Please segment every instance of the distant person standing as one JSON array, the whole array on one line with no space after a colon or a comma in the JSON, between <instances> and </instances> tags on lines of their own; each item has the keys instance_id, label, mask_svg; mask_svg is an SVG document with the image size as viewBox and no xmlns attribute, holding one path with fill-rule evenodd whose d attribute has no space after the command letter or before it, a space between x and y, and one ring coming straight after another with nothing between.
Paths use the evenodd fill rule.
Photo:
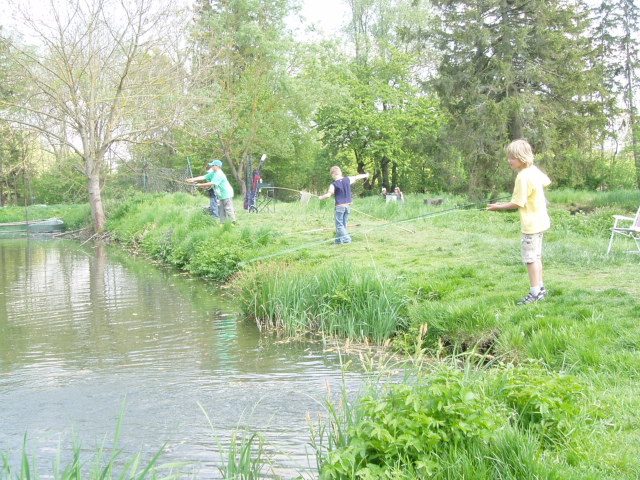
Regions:
<instances>
[{"instance_id":1,"label":"distant person standing","mask_svg":"<svg viewBox=\"0 0 640 480\"><path fill-rule=\"evenodd\" d=\"M218 199L214 187L212 186L207 189L207 192L210 198L210 212L213 217L219 219L219 214ZM208 172L204 177L208 182L213 176L214 171L213 167L209 167Z\"/></svg>"},{"instance_id":2,"label":"distant person standing","mask_svg":"<svg viewBox=\"0 0 640 480\"><path fill-rule=\"evenodd\" d=\"M362 174L343 178L341 169L337 166L333 166L330 170L330 174L334 180L329 187L327 193L319 197L320 201L335 196L335 215L336 235L335 244L344 244L351 243L352 240L347 230L347 225L350 212L350 205L353 203L351 189L352 184L361 179L369 178L369 173Z\"/></svg>"},{"instance_id":3,"label":"distant person standing","mask_svg":"<svg viewBox=\"0 0 640 480\"><path fill-rule=\"evenodd\" d=\"M220 202L219 217L222 224L226 223L227 218L230 218L235 225L236 219L233 203L234 192L232 187L222 169L222 162L219 160L214 160L209 164L211 171L204 176L190 178L186 181L194 184L200 188L213 188L215 194ZM202 180L206 183L195 183Z\"/></svg>"},{"instance_id":4,"label":"distant person standing","mask_svg":"<svg viewBox=\"0 0 640 480\"><path fill-rule=\"evenodd\" d=\"M404 195L402 191L396 186L394 189L394 193L398 201L404 201Z\"/></svg>"},{"instance_id":5,"label":"distant person standing","mask_svg":"<svg viewBox=\"0 0 640 480\"><path fill-rule=\"evenodd\" d=\"M544 286L542 257L543 233L550 228L550 220L547 210L547 203L544 190L551 182L548 176L534 165L534 156L530 144L525 140L520 139L512 142L507 148L508 161L512 169L520 170L516 178L511 202L487 205L487 209L491 211L509 209L518 209L520 214L522 237L522 260L527 266L530 283L530 291L527 295L518 305L522 305L544 300L548 293Z\"/></svg>"}]
</instances>

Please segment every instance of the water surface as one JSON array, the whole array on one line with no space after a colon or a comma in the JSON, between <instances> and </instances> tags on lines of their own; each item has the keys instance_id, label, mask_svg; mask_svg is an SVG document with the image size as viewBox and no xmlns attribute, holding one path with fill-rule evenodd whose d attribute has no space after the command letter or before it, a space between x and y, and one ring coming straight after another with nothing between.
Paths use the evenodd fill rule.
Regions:
<instances>
[{"instance_id":1,"label":"water surface","mask_svg":"<svg viewBox=\"0 0 640 480\"><path fill-rule=\"evenodd\" d=\"M129 459L140 450L148 459L166 443L166 453L159 463L177 460L195 462L190 470L196 478L218 478L220 442L224 450L234 430L245 428L264 434L278 473L289 479L299 475L313 479L315 464L308 446L310 430L305 420L308 411L314 418L322 409L328 386L337 392L344 378L338 354L323 351L322 345L296 342L280 343L261 335L255 326L240 319L238 301L211 285L150 264L114 249L59 240L0 239L0 450L18 462L25 432L28 436L29 452L36 452L40 469L46 472L58 451L68 454L75 437L90 458L97 445L111 445L120 414L124 414L120 445L124 449L123 458ZM348 388L356 388L361 373L344 373Z\"/></svg>"}]
</instances>

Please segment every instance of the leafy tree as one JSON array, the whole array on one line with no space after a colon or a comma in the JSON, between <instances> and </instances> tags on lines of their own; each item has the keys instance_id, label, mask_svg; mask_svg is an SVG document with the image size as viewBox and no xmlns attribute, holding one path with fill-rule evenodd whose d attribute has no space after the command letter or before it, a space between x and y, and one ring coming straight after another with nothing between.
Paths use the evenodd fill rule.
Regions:
<instances>
[{"instance_id":1,"label":"leafy tree","mask_svg":"<svg viewBox=\"0 0 640 480\"><path fill-rule=\"evenodd\" d=\"M640 129L637 124L637 89L640 84L640 41L638 40L640 31L640 10L633 0L611 0L601 4L597 11L598 15L597 37L600 42L600 60L607 70L611 84L610 88L613 92L618 94L623 106L623 118L621 130L628 132L631 153L634 160L636 176L636 186L640 189Z\"/></svg>"},{"instance_id":2,"label":"leafy tree","mask_svg":"<svg viewBox=\"0 0 640 480\"><path fill-rule=\"evenodd\" d=\"M320 108L316 119L324 142L333 152L350 152L360 172L367 168L373 175L369 189L376 183L389 189L401 179L408 185L412 169L425 171L426 157L416 155L417 151L428 152L421 145L433 143L443 122L442 112L434 98L421 92L420 79L428 69L430 56L425 55L424 43L417 41L428 24L431 14L427 2L400 0L348 0L352 15L347 32L355 53L353 60L341 64L333 73L339 95Z\"/></svg>"},{"instance_id":3,"label":"leafy tree","mask_svg":"<svg viewBox=\"0 0 640 480\"><path fill-rule=\"evenodd\" d=\"M146 0L135 0L123 3L110 0L75 0L60 2L53 0L43 21L33 17L30 12L24 12L23 23L37 39L38 45L33 48L11 41L9 53L18 70L14 83L26 85L28 92L21 101L0 100L0 106L4 108L2 116L41 134L61 157L75 156L77 163L76 167L86 178L95 231L102 230L106 219L102 199L107 153L119 144L134 144L144 141L153 133L165 129L180 117L173 99L183 73L168 56L175 44L168 44L173 37L167 28L170 11Z\"/></svg>"},{"instance_id":4,"label":"leafy tree","mask_svg":"<svg viewBox=\"0 0 640 480\"><path fill-rule=\"evenodd\" d=\"M28 147L20 131L6 121L0 121L0 206L4 206L12 202L16 202L20 193L20 186L24 178L25 166L25 158ZM12 64L8 54L10 39L5 37L0 26L0 99L6 101L16 98L19 93L17 86L10 83L9 75Z\"/></svg>"},{"instance_id":5,"label":"leafy tree","mask_svg":"<svg viewBox=\"0 0 640 480\"><path fill-rule=\"evenodd\" d=\"M422 96L416 87L411 85L408 78L411 65L407 56L397 53L396 57L388 62L384 61L371 62L367 65L352 63L340 72L341 83L346 86L336 102L321 107L317 116L318 127L322 134L322 141L336 154L340 152L351 152L359 172L367 170L372 174L372 181L388 188L397 183L397 178L391 178L392 166L396 166L396 175L406 169L414 155L415 141L427 142L435 140L444 117L434 98Z\"/></svg>"},{"instance_id":6,"label":"leafy tree","mask_svg":"<svg viewBox=\"0 0 640 480\"><path fill-rule=\"evenodd\" d=\"M292 158L295 150L292 140L299 128L297 102L299 98L289 80L287 53L293 42L286 32L284 19L291 11L291 0L198 0L195 5L193 30L191 36L194 65L190 92L196 97L197 117L189 124L180 149L192 157L199 157L202 164L213 156L223 157L236 181L245 193L244 169L250 158L266 151L270 156Z\"/></svg>"},{"instance_id":7,"label":"leafy tree","mask_svg":"<svg viewBox=\"0 0 640 480\"><path fill-rule=\"evenodd\" d=\"M590 145L592 132L602 130L606 121L592 95L600 89L602 77L589 68L592 58L592 46L586 31L588 24L588 11L582 2L564 2L544 0L484 0L479 2L435 0L434 5L439 9L441 22L435 36L442 58L434 85L442 101L454 120L442 142L455 146L462 154L469 179L469 191L476 192L496 188L505 188L507 171L503 166L505 144L513 139L527 137L537 150L556 180L566 178L588 162L581 165L568 165L561 152L572 149L585 151L584 145Z\"/></svg>"}]
</instances>

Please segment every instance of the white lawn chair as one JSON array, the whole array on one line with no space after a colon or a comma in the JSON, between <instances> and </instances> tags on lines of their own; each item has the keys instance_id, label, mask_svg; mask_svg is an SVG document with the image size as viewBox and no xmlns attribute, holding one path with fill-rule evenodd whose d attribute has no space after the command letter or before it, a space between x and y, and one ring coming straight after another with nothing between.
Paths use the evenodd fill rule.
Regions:
<instances>
[{"instance_id":1,"label":"white lawn chair","mask_svg":"<svg viewBox=\"0 0 640 480\"><path fill-rule=\"evenodd\" d=\"M607 253L608 255L612 248L615 239L617 235L620 235L634 240L637 250L628 251L627 253L640 253L640 206L636 213L635 218L618 215L614 215L615 222L613 228L611 228L611 236ZM631 222L631 224L625 227L619 226L619 222Z\"/></svg>"}]
</instances>

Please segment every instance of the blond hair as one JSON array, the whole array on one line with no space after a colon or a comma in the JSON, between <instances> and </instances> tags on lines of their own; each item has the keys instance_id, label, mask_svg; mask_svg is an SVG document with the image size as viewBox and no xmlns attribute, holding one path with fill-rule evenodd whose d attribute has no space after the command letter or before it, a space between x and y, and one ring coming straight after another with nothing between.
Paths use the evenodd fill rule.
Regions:
<instances>
[{"instance_id":1,"label":"blond hair","mask_svg":"<svg viewBox=\"0 0 640 480\"><path fill-rule=\"evenodd\" d=\"M330 175L337 174L342 174L342 172L339 166L332 166L330 169Z\"/></svg>"},{"instance_id":2,"label":"blond hair","mask_svg":"<svg viewBox=\"0 0 640 480\"><path fill-rule=\"evenodd\" d=\"M518 160L524 164L528 166L533 165L534 161L534 155L530 144L526 140L522 139L518 139L510 143L507 148L507 153L509 157Z\"/></svg>"}]
</instances>

